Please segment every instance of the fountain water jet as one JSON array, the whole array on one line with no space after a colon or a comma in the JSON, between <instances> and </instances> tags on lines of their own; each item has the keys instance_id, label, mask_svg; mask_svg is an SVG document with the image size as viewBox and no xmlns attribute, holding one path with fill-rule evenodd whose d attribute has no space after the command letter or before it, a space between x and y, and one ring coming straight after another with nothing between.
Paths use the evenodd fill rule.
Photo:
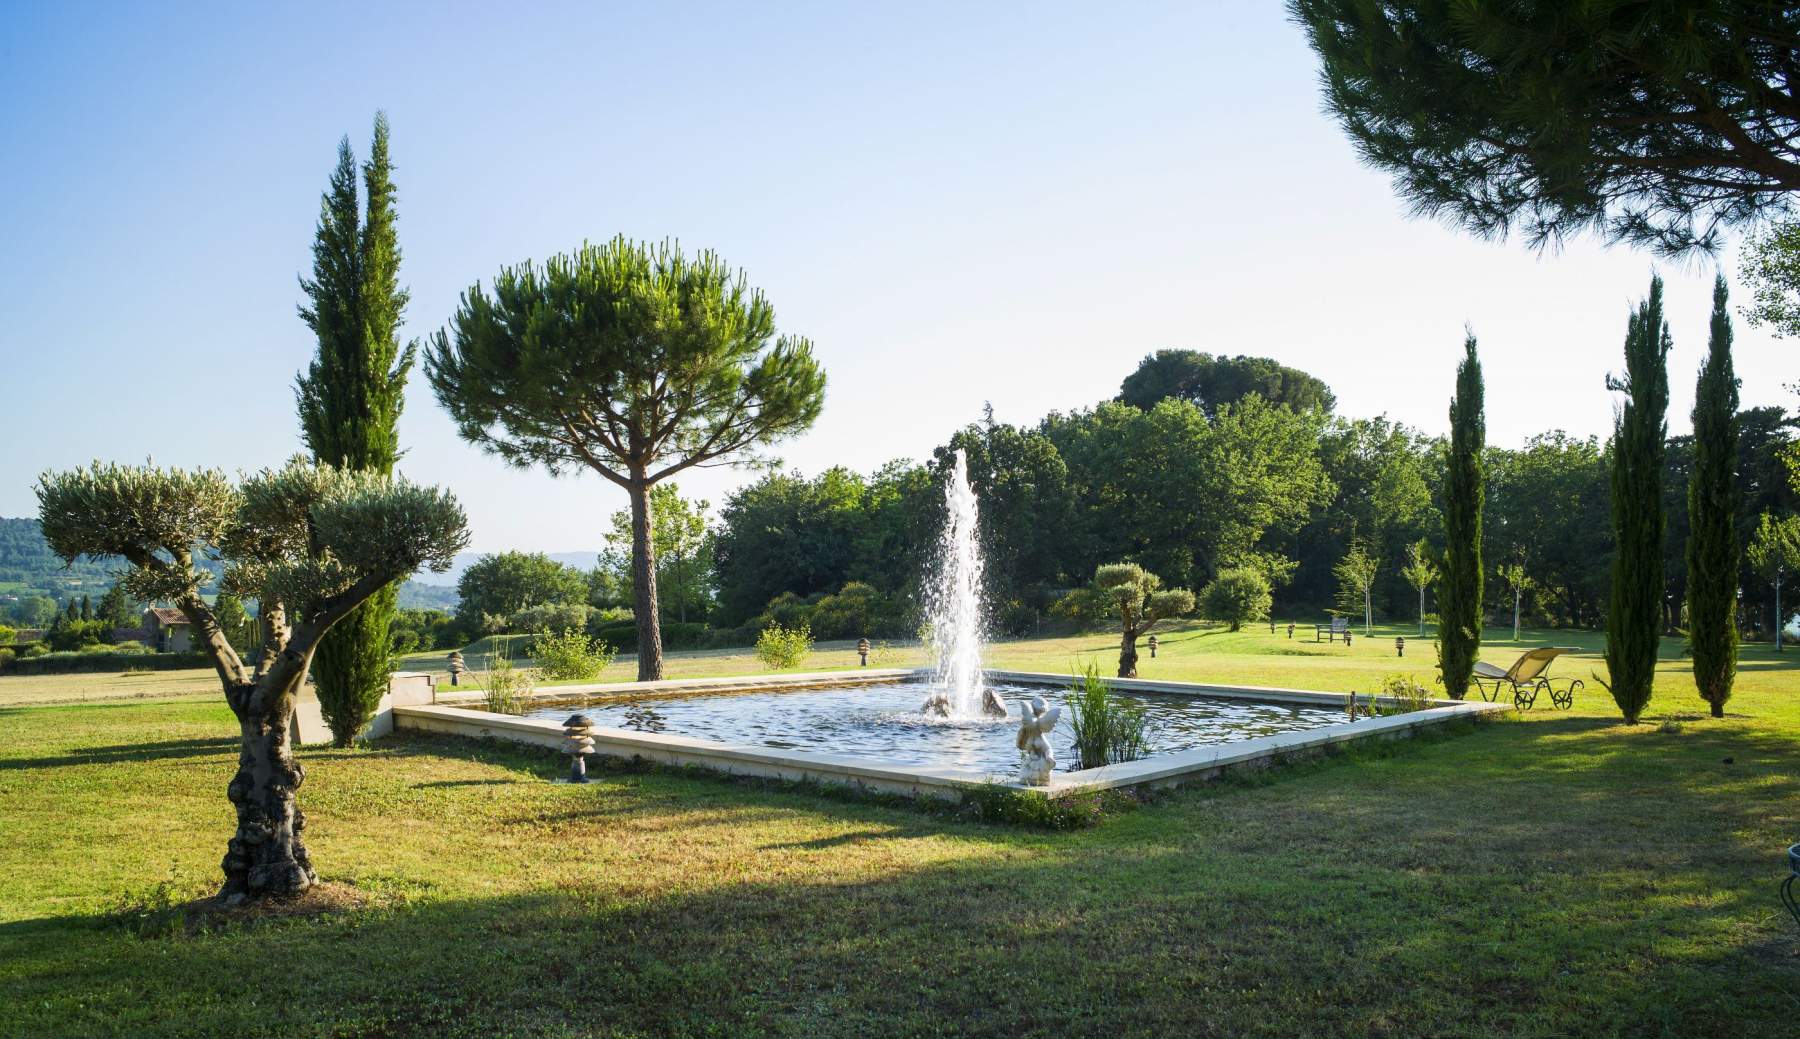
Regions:
<instances>
[{"instance_id":1,"label":"fountain water jet","mask_svg":"<svg viewBox=\"0 0 1800 1039\"><path fill-rule=\"evenodd\" d=\"M981 653L983 637L983 562L978 539L978 504L968 481L966 453L958 448L945 492L946 522L941 535L934 586L928 605L932 642L937 662L933 683L934 692L924 706L925 713L946 717L1006 717L1007 709L996 693L983 684Z\"/></svg>"}]
</instances>

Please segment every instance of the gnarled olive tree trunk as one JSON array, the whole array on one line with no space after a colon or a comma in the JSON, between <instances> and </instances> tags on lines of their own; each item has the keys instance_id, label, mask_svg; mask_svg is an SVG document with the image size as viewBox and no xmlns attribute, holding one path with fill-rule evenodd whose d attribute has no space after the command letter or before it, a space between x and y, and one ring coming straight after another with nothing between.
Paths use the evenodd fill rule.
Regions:
<instances>
[{"instance_id":1,"label":"gnarled olive tree trunk","mask_svg":"<svg viewBox=\"0 0 1800 1039\"><path fill-rule=\"evenodd\" d=\"M1138 658L1137 641L1140 633L1137 629L1127 626L1123 631L1117 678L1138 678L1136 667Z\"/></svg>"},{"instance_id":2,"label":"gnarled olive tree trunk","mask_svg":"<svg viewBox=\"0 0 1800 1039\"><path fill-rule=\"evenodd\" d=\"M291 726L295 700L305 670L286 687L268 700L269 707L258 710L258 684L240 685L228 693L228 700L239 720L241 745L238 769L228 787L228 797L237 811L237 826L221 864L225 880L219 895L228 902L299 894L318 882L303 840L305 817L298 804L297 792L304 780L304 769L292 753Z\"/></svg>"}]
</instances>

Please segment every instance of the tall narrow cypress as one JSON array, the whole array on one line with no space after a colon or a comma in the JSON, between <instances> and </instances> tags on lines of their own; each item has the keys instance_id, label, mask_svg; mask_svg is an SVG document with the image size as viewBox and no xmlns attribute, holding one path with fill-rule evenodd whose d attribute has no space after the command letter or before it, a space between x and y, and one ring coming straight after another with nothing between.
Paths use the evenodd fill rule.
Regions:
<instances>
[{"instance_id":1,"label":"tall narrow cypress","mask_svg":"<svg viewBox=\"0 0 1800 1039\"><path fill-rule=\"evenodd\" d=\"M1607 623L1605 657L1610 679L1608 686L1627 723L1635 724L1651 699L1663 616L1664 569L1662 544L1665 530L1662 493L1668 399L1667 356L1672 342L1663 315L1663 281L1653 276L1649 297L1631 314L1625 345L1625 375L1608 378L1608 388L1627 396L1617 413L1611 447L1611 497L1615 548Z\"/></svg>"},{"instance_id":2,"label":"tall narrow cypress","mask_svg":"<svg viewBox=\"0 0 1800 1039\"><path fill-rule=\"evenodd\" d=\"M1688 624L1695 682L1700 697L1709 703L1713 717L1721 717L1734 683L1738 637L1735 612L1741 556L1734 523L1737 505L1735 468L1738 446L1739 381L1735 376L1731 352L1733 334L1727 307L1728 289L1722 273L1715 283L1708 356L1700 368L1693 412L1694 446L1688 493L1690 531L1686 546Z\"/></svg>"},{"instance_id":3,"label":"tall narrow cypress","mask_svg":"<svg viewBox=\"0 0 1800 1039\"><path fill-rule=\"evenodd\" d=\"M338 162L324 196L314 246L313 278L301 282L308 301L298 312L317 338L318 351L307 372L297 379L296 395L303 435L316 460L351 469L391 474L399 454L397 428L406 377L415 357L413 345L402 350L396 336L409 295L398 284L399 251L386 116L376 114L370 156L360 169L366 205L359 209L357 165L347 138L340 141ZM389 629L397 593L391 585L340 621L319 645L312 667L322 713L338 745L347 745L370 719L385 688L389 666Z\"/></svg>"},{"instance_id":4,"label":"tall narrow cypress","mask_svg":"<svg viewBox=\"0 0 1800 1039\"><path fill-rule=\"evenodd\" d=\"M1476 339L1471 332L1465 338L1465 356L1458 368L1456 390L1449 409L1451 432L1444 487L1444 521L1446 548L1440 587L1439 657L1443 683L1450 696L1459 700L1466 694L1481 640L1483 600L1482 535L1485 492L1485 435L1484 386Z\"/></svg>"}]
</instances>

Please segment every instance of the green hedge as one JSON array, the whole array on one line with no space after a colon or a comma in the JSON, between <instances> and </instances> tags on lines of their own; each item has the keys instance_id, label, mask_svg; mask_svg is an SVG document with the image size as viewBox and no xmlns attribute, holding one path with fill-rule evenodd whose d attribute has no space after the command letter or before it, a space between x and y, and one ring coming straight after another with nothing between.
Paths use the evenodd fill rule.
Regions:
<instances>
[{"instance_id":1,"label":"green hedge","mask_svg":"<svg viewBox=\"0 0 1800 1039\"><path fill-rule=\"evenodd\" d=\"M661 626L661 634L664 650L673 650L705 648L710 645L708 638L712 630L705 623L691 622L665 622ZM635 620L610 622L593 628L590 634L622 653L635 653L639 647Z\"/></svg>"},{"instance_id":2,"label":"green hedge","mask_svg":"<svg viewBox=\"0 0 1800 1039\"><path fill-rule=\"evenodd\" d=\"M211 661L202 653L138 653L102 650L89 652L56 652L34 657L23 657L13 660L6 668L8 674L26 675L119 672L129 669L156 671L178 670L209 667Z\"/></svg>"}]
</instances>

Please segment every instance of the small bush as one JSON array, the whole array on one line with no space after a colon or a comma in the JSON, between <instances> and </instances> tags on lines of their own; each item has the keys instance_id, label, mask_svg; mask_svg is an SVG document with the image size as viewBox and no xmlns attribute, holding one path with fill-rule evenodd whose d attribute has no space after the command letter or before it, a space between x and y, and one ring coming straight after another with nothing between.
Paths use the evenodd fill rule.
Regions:
<instances>
[{"instance_id":1,"label":"small bush","mask_svg":"<svg viewBox=\"0 0 1800 1039\"><path fill-rule=\"evenodd\" d=\"M1389 715L1408 713L1430 709L1433 705L1431 691L1407 676L1396 675L1388 678L1382 687L1382 694L1391 698L1394 703L1380 705L1380 713Z\"/></svg>"},{"instance_id":2,"label":"small bush","mask_svg":"<svg viewBox=\"0 0 1800 1039\"><path fill-rule=\"evenodd\" d=\"M1089 663L1069 693L1068 705L1080 766L1085 769L1142 758L1148 751L1148 719L1145 707L1113 696L1100 676L1097 665Z\"/></svg>"},{"instance_id":3,"label":"small bush","mask_svg":"<svg viewBox=\"0 0 1800 1039\"><path fill-rule=\"evenodd\" d=\"M1116 791L1088 791L1052 796L1040 792L1016 790L999 784L986 784L964 791L962 804L967 813L979 821L1060 831L1090 828L1100 823L1108 815L1135 808L1138 804L1129 795Z\"/></svg>"},{"instance_id":4,"label":"small bush","mask_svg":"<svg viewBox=\"0 0 1800 1039\"><path fill-rule=\"evenodd\" d=\"M1201 612L1208 619L1227 623L1231 631L1239 631L1243 624L1266 619L1273 603L1268 579L1256 570L1244 568L1222 570L1201 592Z\"/></svg>"},{"instance_id":5,"label":"small bush","mask_svg":"<svg viewBox=\"0 0 1800 1039\"><path fill-rule=\"evenodd\" d=\"M494 713L517 715L523 714L535 690L535 673L530 669L517 668L508 657L491 658L488 669L477 677L477 684L483 694L487 710Z\"/></svg>"},{"instance_id":6,"label":"small bush","mask_svg":"<svg viewBox=\"0 0 1800 1039\"><path fill-rule=\"evenodd\" d=\"M528 651L542 674L552 681L590 680L598 676L614 657L614 650L604 642L596 643L581 631L572 628L564 630L560 635L540 635L531 643Z\"/></svg>"},{"instance_id":7,"label":"small bush","mask_svg":"<svg viewBox=\"0 0 1800 1039\"><path fill-rule=\"evenodd\" d=\"M0 647L0 672L6 671L12 665L17 654L11 647Z\"/></svg>"},{"instance_id":8,"label":"small bush","mask_svg":"<svg viewBox=\"0 0 1800 1039\"><path fill-rule=\"evenodd\" d=\"M755 648L755 656L771 669L778 670L791 669L800 666L810 654L813 648L813 639L809 628L804 625L791 629L772 624L759 634Z\"/></svg>"}]
</instances>

